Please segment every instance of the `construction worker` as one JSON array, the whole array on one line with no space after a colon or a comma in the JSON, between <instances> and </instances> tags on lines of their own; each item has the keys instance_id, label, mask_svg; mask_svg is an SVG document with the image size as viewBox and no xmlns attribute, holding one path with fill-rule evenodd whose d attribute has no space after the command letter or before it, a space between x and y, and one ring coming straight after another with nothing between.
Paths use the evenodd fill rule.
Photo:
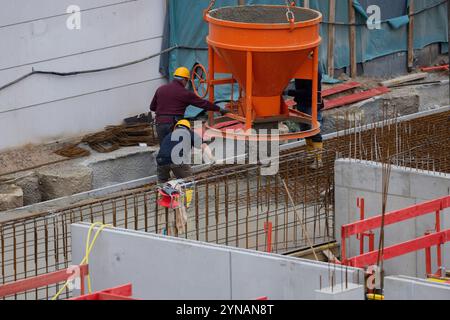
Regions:
<instances>
[{"instance_id":1,"label":"construction worker","mask_svg":"<svg viewBox=\"0 0 450 320\"><path fill-rule=\"evenodd\" d=\"M172 172L177 179L183 179L192 176L193 174L191 166L191 157L192 147L198 148L203 150L210 160L213 160L212 152L208 146L202 142L202 138L192 131L190 122L184 119L177 122L173 131L164 138L160 146L160 150L157 156L157 167L158 183L162 184L168 182L170 179L170 172Z\"/></svg>"},{"instance_id":2,"label":"construction worker","mask_svg":"<svg viewBox=\"0 0 450 320\"><path fill-rule=\"evenodd\" d=\"M192 105L208 111L220 112L223 114L227 113L218 106L206 100L200 98L186 88L190 78L190 71L185 67L179 67L174 73L174 80L168 84L164 85L157 89L150 106L150 110L156 113L156 119L155 119L158 138L161 144L167 134L171 132L175 123L179 120L183 119L187 106Z\"/></svg>"},{"instance_id":3,"label":"construction worker","mask_svg":"<svg viewBox=\"0 0 450 320\"><path fill-rule=\"evenodd\" d=\"M287 95L294 97L294 100L297 104L297 110L306 114L312 115L312 80L299 79L295 79L295 89L288 90ZM322 164L323 138L321 132L316 135L306 139L307 151L310 154L315 154L314 161L310 168L320 168L324 165ZM322 111L324 106L322 98L322 70L319 64L318 87L318 121L321 125L323 124ZM311 130L311 126L308 124L300 123L300 130L303 131Z\"/></svg>"}]
</instances>

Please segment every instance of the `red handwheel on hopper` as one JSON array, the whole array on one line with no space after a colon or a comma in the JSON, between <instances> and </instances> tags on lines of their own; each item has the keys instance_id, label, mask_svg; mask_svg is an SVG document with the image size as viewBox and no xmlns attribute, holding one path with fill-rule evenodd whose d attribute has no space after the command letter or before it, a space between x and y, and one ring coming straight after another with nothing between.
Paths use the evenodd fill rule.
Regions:
<instances>
[{"instance_id":1,"label":"red handwheel on hopper","mask_svg":"<svg viewBox=\"0 0 450 320\"><path fill-rule=\"evenodd\" d=\"M201 64L197 63L192 70L191 81L193 89L196 95L201 98L205 98L207 96L209 87L208 82L208 78L206 68Z\"/></svg>"}]
</instances>

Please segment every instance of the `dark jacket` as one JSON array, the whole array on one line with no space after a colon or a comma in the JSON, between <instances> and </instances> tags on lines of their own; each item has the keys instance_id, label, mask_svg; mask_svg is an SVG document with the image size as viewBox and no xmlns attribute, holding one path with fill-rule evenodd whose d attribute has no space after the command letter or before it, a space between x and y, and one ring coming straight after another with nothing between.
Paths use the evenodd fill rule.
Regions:
<instances>
[{"instance_id":1,"label":"dark jacket","mask_svg":"<svg viewBox=\"0 0 450 320\"><path fill-rule=\"evenodd\" d=\"M172 152L176 146L179 152L175 155L188 161L182 164L191 164L191 148L193 147L199 149L201 148L201 144L203 143L202 138L191 130L184 128L176 128L175 130L166 136L160 146L160 149L156 159L157 160L157 164L161 166L173 164ZM174 164L180 164L179 162ZM183 153L186 151L186 154Z\"/></svg>"},{"instance_id":2,"label":"dark jacket","mask_svg":"<svg viewBox=\"0 0 450 320\"><path fill-rule=\"evenodd\" d=\"M307 108L311 108L312 102L312 80L299 79L295 79L295 89L288 90L288 95L294 97L294 101L300 106ZM318 87L318 110L320 110L324 107L322 99L322 71L319 65L319 73L318 78L319 82Z\"/></svg>"},{"instance_id":3,"label":"dark jacket","mask_svg":"<svg viewBox=\"0 0 450 320\"><path fill-rule=\"evenodd\" d=\"M214 104L206 100L200 98L192 92L185 88L180 80L175 80L158 88L150 105L150 110L156 113L156 123L162 124L165 123L172 123L177 120L173 117L183 118L187 107L191 105L198 107L207 111L218 111L221 109Z\"/></svg>"}]
</instances>

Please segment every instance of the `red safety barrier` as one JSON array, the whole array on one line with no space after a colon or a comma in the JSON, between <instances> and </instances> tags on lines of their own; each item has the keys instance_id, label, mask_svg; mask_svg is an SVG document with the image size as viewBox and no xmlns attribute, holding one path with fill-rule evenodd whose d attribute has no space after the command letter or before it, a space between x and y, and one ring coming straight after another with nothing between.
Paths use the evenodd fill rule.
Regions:
<instances>
[{"instance_id":1,"label":"red safety barrier","mask_svg":"<svg viewBox=\"0 0 450 320\"><path fill-rule=\"evenodd\" d=\"M425 67L421 68L421 71L426 72L443 71L448 71L449 69L449 64L447 64L445 65L429 67Z\"/></svg>"},{"instance_id":2,"label":"red safety barrier","mask_svg":"<svg viewBox=\"0 0 450 320\"><path fill-rule=\"evenodd\" d=\"M0 286L0 297L6 297L26 292L27 291L40 288L67 281L75 276L80 278L81 287L80 291L83 295L85 291L84 280L89 272L88 265L80 265L82 266L77 266L38 276L10 283Z\"/></svg>"},{"instance_id":3,"label":"red safety barrier","mask_svg":"<svg viewBox=\"0 0 450 320\"><path fill-rule=\"evenodd\" d=\"M431 247L437 246L437 264L440 270L434 275L442 276L441 268L442 266L442 245L450 241L450 229L441 231L440 220L440 215L443 209L450 208L450 195L442 198L426 202L403 209L390 212L385 214L384 225L386 226L433 213L435 214L435 228L434 232L427 232L424 236L398 244L384 248L381 259L386 260L390 259L416 251L425 249L426 259L426 268L428 275L431 275ZM360 207L362 220L354 223L342 226L341 243L341 255L343 264L356 267L366 267L377 263L379 253L373 249L373 229L381 228L382 219L382 215L376 216L368 219L364 219L364 199L358 199L358 207ZM346 239L356 234L360 241L360 255L352 258L347 258L346 253ZM370 241L369 252L364 253L364 236L369 236Z\"/></svg>"},{"instance_id":4,"label":"red safety barrier","mask_svg":"<svg viewBox=\"0 0 450 320\"><path fill-rule=\"evenodd\" d=\"M121 286L93 293L88 295L84 295L77 297L69 299L67 300L76 300L80 301L93 300L138 300L133 298L132 297L132 284L127 284Z\"/></svg>"},{"instance_id":5,"label":"red safety barrier","mask_svg":"<svg viewBox=\"0 0 450 320\"><path fill-rule=\"evenodd\" d=\"M268 221L270 222L265 222L264 227L264 229L266 233L266 252L271 253L272 251L272 234L273 226L272 222Z\"/></svg>"}]
</instances>

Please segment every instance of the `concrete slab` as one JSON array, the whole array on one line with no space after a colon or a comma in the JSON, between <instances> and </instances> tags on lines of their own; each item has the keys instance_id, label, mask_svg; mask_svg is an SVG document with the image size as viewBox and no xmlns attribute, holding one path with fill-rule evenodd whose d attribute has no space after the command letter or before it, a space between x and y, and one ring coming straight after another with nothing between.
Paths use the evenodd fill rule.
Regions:
<instances>
[{"instance_id":1,"label":"concrete slab","mask_svg":"<svg viewBox=\"0 0 450 320\"><path fill-rule=\"evenodd\" d=\"M341 168L342 172L342 181L343 185L347 186L351 186L352 188L360 190L375 191L376 181L377 176L379 173L375 167L367 163L363 162L358 162L354 159L355 165L353 166L344 166ZM350 162L353 160L349 160Z\"/></svg>"},{"instance_id":2,"label":"concrete slab","mask_svg":"<svg viewBox=\"0 0 450 320\"><path fill-rule=\"evenodd\" d=\"M340 241L342 225L360 220L359 210L356 205L357 198L365 198L365 212L366 218L382 214L382 203L383 199L381 187L382 165L378 163L366 161L358 161L346 159L338 159L335 164L336 170L344 172L347 178L342 179L342 184L336 187L335 198L335 228L336 238ZM391 170L390 183L387 199L387 212L397 210L450 194L449 189L450 175L432 173L418 170L412 170L408 168L393 166ZM434 229L434 214L425 216L385 227L385 247L423 236L426 231ZM416 277L426 277L424 250L385 261L385 271L387 275L403 274ZM353 236L348 243L348 256L354 256L359 254L359 242ZM374 191L369 191L365 188L361 188L361 182L375 177L376 187ZM442 228L450 228L448 214L441 213ZM378 247L379 230L375 230L375 247ZM448 269L450 259L444 254L443 262ZM433 260L433 269L437 268L434 257ZM445 248L450 247L446 244Z\"/></svg>"},{"instance_id":3,"label":"concrete slab","mask_svg":"<svg viewBox=\"0 0 450 320\"><path fill-rule=\"evenodd\" d=\"M438 175L440 174L426 173L420 173L418 174L411 175L410 181L411 191L411 195L416 198L427 199L432 199L444 196L450 194L450 175L448 174Z\"/></svg>"},{"instance_id":4,"label":"concrete slab","mask_svg":"<svg viewBox=\"0 0 450 320\"><path fill-rule=\"evenodd\" d=\"M411 192L410 191L410 177L409 175L410 169L395 167L397 168L392 168L390 173L389 180L389 194L399 196L405 197L409 197ZM377 174L376 179L376 192L382 193L383 185L383 174Z\"/></svg>"},{"instance_id":5,"label":"concrete slab","mask_svg":"<svg viewBox=\"0 0 450 320\"><path fill-rule=\"evenodd\" d=\"M118 229L114 230L104 230L95 245L89 262L94 291L132 282L134 296L143 299L153 299L157 300L172 299L214 300L231 299L229 252L223 249L209 247L191 242L183 243L172 238ZM72 258L74 262L81 261L84 255L84 243L88 229L88 225L72 225Z\"/></svg>"},{"instance_id":6,"label":"concrete slab","mask_svg":"<svg viewBox=\"0 0 450 320\"><path fill-rule=\"evenodd\" d=\"M330 273L333 273L335 281L338 283L344 281L345 277L345 271L340 268L334 269L334 266L325 263L321 264L312 262L307 260L290 260L285 257L276 255L270 256L247 252L232 252L231 257L232 277L233 299L251 299L252 297L267 296L272 300L294 300L315 299L314 291L320 288L321 278L324 284L330 284ZM350 282L357 281L357 275L350 269L348 276Z\"/></svg>"},{"instance_id":7,"label":"concrete slab","mask_svg":"<svg viewBox=\"0 0 450 320\"><path fill-rule=\"evenodd\" d=\"M388 300L450 300L450 285L430 282L426 280L411 278L412 277L396 276L391 276L384 279L385 293L385 299Z\"/></svg>"},{"instance_id":8,"label":"concrete slab","mask_svg":"<svg viewBox=\"0 0 450 320\"><path fill-rule=\"evenodd\" d=\"M94 291L126 283L132 283L135 297L145 299L206 300L254 299L260 296L267 296L271 299L315 299L315 290L319 290L321 275L325 286L330 274L334 273L336 281L340 282L345 275L345 269L325 263L222 246L184 239L167 237L159 235L121 229L104 229L98 239L89 259L90 270ZM72 258L75 264L84 257L85 239L89 228L89 224L72 224ZM348 267L347 274L349 283L363 281L362 270Z\"/></svg>"}]
</instances>

